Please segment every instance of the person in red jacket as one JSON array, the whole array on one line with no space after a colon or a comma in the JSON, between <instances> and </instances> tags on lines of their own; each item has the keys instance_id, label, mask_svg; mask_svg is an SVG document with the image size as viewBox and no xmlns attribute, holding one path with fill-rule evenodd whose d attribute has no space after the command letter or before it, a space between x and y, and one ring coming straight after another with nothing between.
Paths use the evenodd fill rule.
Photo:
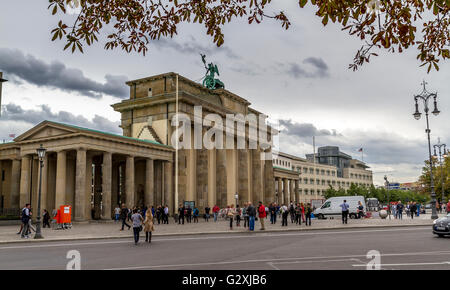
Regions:
<instances>
[{"instance_id":1,"label":"person in red jacket","mask_svg":"<svg viewBox=\"0 0 450 290\"><path fill-rule=\"evenodd\" d=\"M218 212L219 214L220 209L216 204L213 208L214 222L217 222Z\"/></svg>"},{"instance_id":2,"label":"person in red jacket","mask_svg":"<svg viewBox=\"0 0 450 290\"><path fill-rule=\"evenodd\" d=\"M259 201L259 205L258 210L259 215L258 216L261 223L261 227L260 230L265 230L264 226L264 222L266 215L266 211L264 206L261 201Z\"/></svg>"},{"instance_id":3,"label":"person in red jacket","mask_svg":"<svg viewBox=\"0 0 450 290\"><path fill-rule=\"evenodd\" d=\"M450 201L448 201L446 210L448 215L449 213L450 215Z\"/></svg>"}]
</instances>

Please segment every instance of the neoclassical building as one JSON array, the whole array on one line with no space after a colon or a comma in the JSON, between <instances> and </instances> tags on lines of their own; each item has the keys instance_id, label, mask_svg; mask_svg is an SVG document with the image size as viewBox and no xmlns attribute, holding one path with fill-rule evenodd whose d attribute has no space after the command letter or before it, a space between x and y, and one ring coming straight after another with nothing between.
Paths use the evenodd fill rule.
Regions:
<instances>
[{"instance_id":1,"label":"neoclassical building","mask_svg":"<svg viewBox=\"0 0 450 290\"><path fill-rule=\"evenodd\" d=\"M35 150L41 145L47 149L42 175L41 207L50 211L62 205L71 205L74 221L84 221L92 219L110 219L115 205L123 203L130 207L134 206L167 204L171 212L175 212L178 204L192 201L202 211L204 207L218 205L222 207L230 204L262 201L266 203L276 201L272 158L262 158L264 152L270 155L271 149L258 143L256 148L232 149L201 148L177 149L171 138L175 128L172 120L177 110L191 119L190 133L195 143L194 128L199 122L194 113L196 105L202 107L201 115L215 114L224 119L223 125L226 130L231 130L237 135L244 133L246 146L251 142L250 123L245 123L244 132L240 132L238 126L230 128L224 123L227 114L255 115L264 119L263 114L251 108L248 101L222 88L212 90L174 73L168 73L126 82L130 89L130 98L111 106L121 114L122 136L101 131L48 121L44 121L16 138L10 143L0 144L0 208L15 210L30 202L33 208L37 209L39 174L39 162ZM201 126L201 132L205 134L212 126ZM273 131L267 130L267 139L271 140ZM236 136L232 143L237 144L238 140Z\"/></svg>"}]
</instances>

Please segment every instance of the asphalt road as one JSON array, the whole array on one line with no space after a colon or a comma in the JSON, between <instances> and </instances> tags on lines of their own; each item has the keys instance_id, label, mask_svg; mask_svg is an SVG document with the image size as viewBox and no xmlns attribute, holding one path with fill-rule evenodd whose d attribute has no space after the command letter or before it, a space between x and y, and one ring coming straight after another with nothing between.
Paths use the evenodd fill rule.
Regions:
<instances>
[{"instance_id":1,"label":"asphalt road","mask_svg":"<svg viewBox=\"0 0 450 290\"><path fill-rule=\"evenodd\" d=\"M155 237L150 245L142 241L136 246L131 238L124 239L35 243L23 244L6 244L0 246L0 269L66 269L68 262L73 261L73 256L67 257L69 251L76 250L80 255L81 269L155 269L208 270L212 269L223 270L268 270L337 269L365 269L370 261L376 264L376 260L367 258L368 251L375 250L380 253L380 269L450 269L450 238L437 238L431 232L431 227L422 227L363 229L335 230L326 230L303 232L269 233L261 232L220 235L204 235L169 237Z\"/></svg>"}]
</instances>

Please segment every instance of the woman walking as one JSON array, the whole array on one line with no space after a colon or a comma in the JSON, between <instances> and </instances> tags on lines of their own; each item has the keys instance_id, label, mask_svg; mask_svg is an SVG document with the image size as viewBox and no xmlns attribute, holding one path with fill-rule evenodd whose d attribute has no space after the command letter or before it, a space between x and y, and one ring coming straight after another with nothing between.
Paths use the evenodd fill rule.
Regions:
<instances>
[{"instance_id":1,"label":"woman walking","mask_svg":"<svg viewBox=\"0 0 450 290\"><path fill-rule=\"evenodd\" d=\"M131 217L132 222L133 226L133 231L134 235L135 245L137 245L139 241L139 238L140 232L142 229L142 225L143 217L139 214L137 209L136 208L133 210L133 214Z\"/></svg>"},{"instance_id":2,"label":"woman walking","mask_svg":"<svg viewBox=\"0 0 450 290\"><path fill-rule=\"evenodd\" d=\"M154 232L153 215L152 213L149 209L146 213L146 216L144 222L144 231L146 235L146 242L151 243L152 233L153 230Z\"/></svg>"}]
</instances>

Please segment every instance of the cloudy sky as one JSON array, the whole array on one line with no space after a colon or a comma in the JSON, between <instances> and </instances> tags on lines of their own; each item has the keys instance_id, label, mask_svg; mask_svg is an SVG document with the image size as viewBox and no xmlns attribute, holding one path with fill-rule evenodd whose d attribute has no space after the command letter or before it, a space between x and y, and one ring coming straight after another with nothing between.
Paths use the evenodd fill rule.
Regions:
<instances>
[{"instance_id":1,"label":"cloudy sky","mask_svg":"<svg viewBox=\"0 0 450 290\"><path fill-rule=\"evenodd\" d=\"M262 24L247 25L245 19L225 26L225 46L216 48L202 26L197 24L182 25L175 39L162 39L151 44L148 55L128 54L120 50L103 51L104 38L95 47L85 48L85 54L63 51L63 42L51 42L51 31L59 19L50 15L46 0L3 1L0 12L0 69L10 81L4 85L2 115L0 119L0 139L7 139L10 133L19 134L46 119L119 133L120 114L113 111L109 105L129 96L124 81L172 71L197 81L205 74L199 53L205 53L208 60L218 64L221 79L229 90L249 100L254 108L269 115L272 121L277 120L283 132L280 136L281 151L300 156L312 152L312 135L316 136L316 146L336 145L355 158L362 158L357 149L364 147L364 160L372 167L375 184L381 184L385 173L393 180L404 182L416 180L427 155L427 144L424 120L416 121L412 116L414 108L413 95L421 92L421 81L426 79L429 91L438 92L441 114L430 118L433 144L439 136L446 143L450 129L450 68L448 62L441 65L440 71L427 74L416 60L416 50L412 49L400 55L382 53L356 73L347 69L361 43L340 30L339 26L332 24L324 28L310 6L305 9L298 8L298 1L274 1L273 8L284 10L293 24L287 32L276 23L269 20Z\"/></svg>"}]
</instances>

